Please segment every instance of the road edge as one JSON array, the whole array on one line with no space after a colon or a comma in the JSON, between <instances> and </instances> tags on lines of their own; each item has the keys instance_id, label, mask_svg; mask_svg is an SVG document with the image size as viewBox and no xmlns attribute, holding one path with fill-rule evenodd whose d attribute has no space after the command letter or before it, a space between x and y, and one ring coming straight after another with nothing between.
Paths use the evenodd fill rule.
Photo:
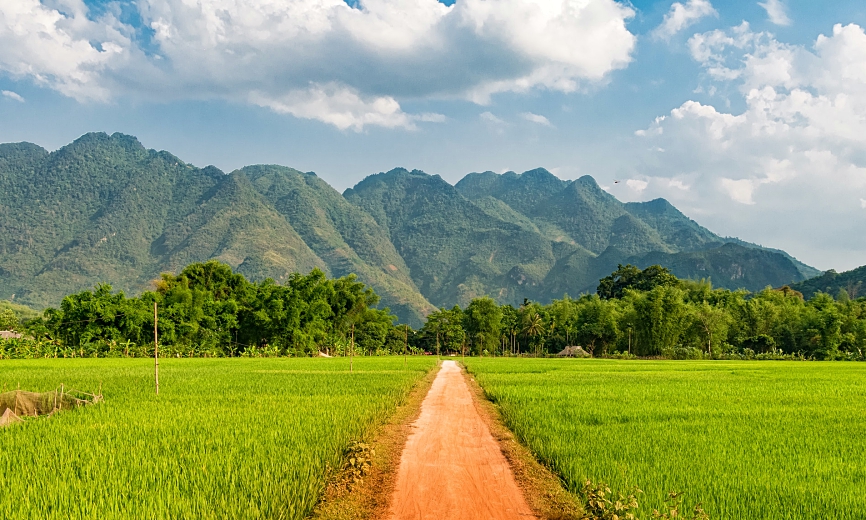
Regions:
<instances>
[{"instance_id":1,"label":"road edge","mask_svg":"<svg viewBox=\"0 0 866 520\"><path fill-rule=\"evenodd\" d=\"M539 519L550 520L575 520L583 518L583 510L577 497L570 493L563 487L561 479L547 467L540 463L529 448L520 443L512 431L506 427L498 406L489 400L482 388L464 364L460 363L463 376L473 396L476 408L499 445L530 508L535 512Z\"/></svg>"},{"instance_id":2,"label":"road edge","mask_svg":"<svg viewBox=\"0 0 866 520\"><path fill-rule=\"evenodd\" d=\"M397 472L405 445L412 430L411 426L420 415L422 402L427 395L441 367L441 361L423 377L409 393L404 403L398 406L395 411L387 421L372 431L370 444L375 451L370 469L362 481L349 486L344 475L336 475L328 484L320 501L308 517L313 520L375 520L384 519L387 515L396 483Z\"/></svg>"}]
</instances>

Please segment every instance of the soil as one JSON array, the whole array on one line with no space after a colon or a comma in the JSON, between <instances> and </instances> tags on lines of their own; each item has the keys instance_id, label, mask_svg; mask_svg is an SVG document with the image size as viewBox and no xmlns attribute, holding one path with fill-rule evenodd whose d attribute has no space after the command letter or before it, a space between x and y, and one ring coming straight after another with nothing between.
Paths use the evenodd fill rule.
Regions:
<instances>
[{"instance_id":1,"label":"soil","mask_svg":"<svg viewBox=\"0 0 866 520\"><path fill-rule=\"evenodd\" d=\"M363 520L382 519L387 516L391 497L393 493L397 470L406 441L411 432L411 425L417 418L421 409L421 405L438 371L433 369L412 391L406 400L396 411L386 424L371 434L371 443L375 451L370 470L361 482L353 482L351 476L344 474L338 474L331 480L320 503L311 516L314 520Z\"/></svg>"},{"instance_id":2,"label":"soil","mask_svg":"<svg viewBox=\"0 0 866 520\"><path fill-rule=\"evenodd\" d=\"M576 520L584 518L583 509L578 497L565 489L561 478L548 468L540 463L532 452L517 440L513 432L507 428L497 406L486 397L483 390L470 374L463 375L475 398L476 408L497 441L514 474L515 478L530 506L539 518L547 520Z\"/></svg>"},{"instance_id":3,"label":"soil","mask_svg":"<svg viewBox=\"0 0 866 520\"><path fill-rule=\"evenodd\" d=\"M490 519L502 520L538 518L529 506L499 445L476 407L475 399L457 363L453 361L445 361L422 405L420 416L413 426L414 431L409 437L402 455L388 518L392 520L420 519L459 520Z\"/></svg>"},{"instance_id":4,"label":"soil","mask_svg":"<svg viewBox=\"0 0 866 520\"><path fill-rule=\"evenodd\" d=\"M496 405L488 400L480 386L452 361L445 361L439 373L431 371L386 424L374 433L371 443L375 450L371 471L361 482L355 483L338 474L329 485L323 499L311 517L317 520L395 520L434 518L468 520L510 519L574 520L583 518L582 509L576 497L565 490L559 477L537 461L531 451L521 444L504 424Z\"/></svg>"}]
</instances>

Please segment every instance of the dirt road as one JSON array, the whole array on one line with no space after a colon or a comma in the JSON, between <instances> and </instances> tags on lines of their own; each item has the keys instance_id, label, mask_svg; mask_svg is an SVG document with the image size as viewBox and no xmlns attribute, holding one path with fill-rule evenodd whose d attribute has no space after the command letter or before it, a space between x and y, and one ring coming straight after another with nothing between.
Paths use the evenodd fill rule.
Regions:
<instances>
[{"instance_id":1,"label":"dirt road","mask_svg":"<svg viewBox=\"0 0 866 520\"><path fill-rule=\"evenodd\" d=\"M503 520L536 518L527 504L499 447L474 405L472 396L459 367L454 361L445 361L422 405L421 412L402 454L394 494L391 502L389 518L393 520L422 519L453 520Z\"/></svg>"}]
</instances>

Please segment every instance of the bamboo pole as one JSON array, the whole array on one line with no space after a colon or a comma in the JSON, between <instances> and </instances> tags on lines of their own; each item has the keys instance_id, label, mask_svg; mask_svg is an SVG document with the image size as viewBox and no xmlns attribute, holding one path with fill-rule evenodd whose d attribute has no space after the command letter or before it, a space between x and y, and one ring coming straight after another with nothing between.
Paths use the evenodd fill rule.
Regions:
<instances>
[{"instance_id":1,"label":"bamboo pole","mask_svg":"<svg viewBox=\"0 0 866 520\"><path fill-rule=\"evenodd\" d=\"M408 324L405 325L404 350L404 368L408 367L407 366L408 346Z\"/></svg>"},{"instance_id":2,"label":"bamboo pole","mask_svg":"<svg viewBox=\"0 0 866 520\"><path fill-rule=\"evenodd\" d=\"M154 352L155 370L155 392L157 396L159 392L159 372L158 349L158 322L157 303L158 302L154 301L154 342L155 348Z\"/></svg>"},{"instance_id":3,"label":"bamboo pole","mask_svg":"<svg viewBox=\"0 0 866 520\"><path fill-rule=\"evenodd\" d=\"M351 334L350 353L350 373L353 373L353 367L354 347L355 347L354 342L354 324L352 324Z\"/></svg>"}]
</instances>

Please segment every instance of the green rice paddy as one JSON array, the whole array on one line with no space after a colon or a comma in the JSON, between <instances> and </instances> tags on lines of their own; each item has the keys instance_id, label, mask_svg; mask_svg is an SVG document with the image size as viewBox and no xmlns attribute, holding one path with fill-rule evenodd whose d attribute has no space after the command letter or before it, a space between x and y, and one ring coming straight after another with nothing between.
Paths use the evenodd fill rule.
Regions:
<instances>
[{"instance_id":1,"label":"green rice paddy","mask_svg":"<svg viewBox=\"0 0 866 520\"><path fill-rule=\"evenodd\" d=\"M211 519L242 518L300 519L307 515L320 497L329 468L340 467L344 448L390 415L411 389L435 364L435 359L415 357L404 367L404 358L355 358L353 373L349 373L349 359L163 359L160 363L160 396L154 396L152 360L125 359L0 361L0 388L48 391L60 385L91 392L102 386L104 403L0 429L0 519L147 519L182 518Z\"/></svg>"},{"instance_id":2,"label":"green rice paddy","mask_svg":"<svg viewBox=\"0 0 866 520\"><path fill-rule=\"evenodd\" d=\"M614 490L626 491L634 485L643 489L641 518L649 518L652 506L661 506L667 491L683 491L687 505L701 502L712 519L866 519L866 364L848 363L769 362L466 359L467 366L490 397L498 404L508 425L537 456L562 477L570 490L577 493L584 479L607 482Z\"/></svg>"}]
</instances>

